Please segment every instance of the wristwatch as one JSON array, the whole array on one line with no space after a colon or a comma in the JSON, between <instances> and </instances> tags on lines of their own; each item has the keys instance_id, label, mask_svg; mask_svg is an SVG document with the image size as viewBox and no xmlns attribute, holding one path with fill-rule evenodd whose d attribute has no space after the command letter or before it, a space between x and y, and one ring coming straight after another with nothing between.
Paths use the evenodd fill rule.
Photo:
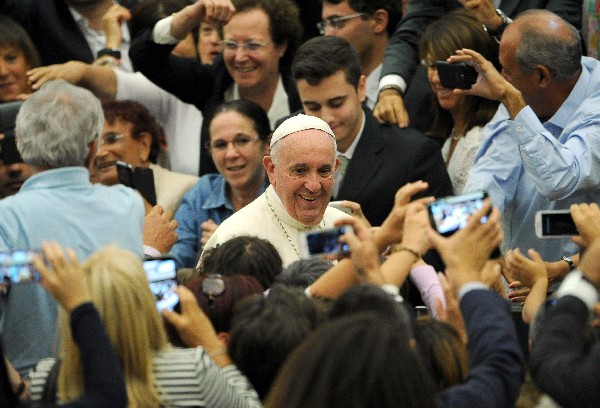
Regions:
<instances>
[{"instance_id":1,"label":"wristwatch","mask_svg":"<svg viewBox=\"0 0 600 408\"><path fill-rule=\"evenodd\" d=\"M506 15L502 10L498 9L495 9L496 13L500 16L502 20L502 23L496 30L490 29L484 26L485 29L489 34L497 39L500 37L506 28L513 20Z\"/></svg>"},{"instance_id":2,"label":"wristwatch","mask_svg":"<svg viewBox=\"0 0 600 408\"><path fill-rule=\"evenodd\" d=\"M566 256L564 256L560 259L563 261L567 262L567 263L569 266L570 271L572 271L576 269L574 262L568 257Z\"/></svg>"}]
</instances>

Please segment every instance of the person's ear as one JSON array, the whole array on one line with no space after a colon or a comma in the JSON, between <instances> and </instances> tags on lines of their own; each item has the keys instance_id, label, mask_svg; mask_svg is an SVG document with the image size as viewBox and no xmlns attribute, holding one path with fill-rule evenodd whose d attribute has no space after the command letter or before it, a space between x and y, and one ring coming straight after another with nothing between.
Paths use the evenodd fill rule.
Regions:
<instances>
[{"instance_id":1,"label":"person's ear","mask_svg":"<svg viewBox=\"0 0 600 408\"><path fill-rule=\"evenodd\" d=\"M217 336L225 346L228 346L230 337L231 336L227 333L229 332L219 332L217 335Z\"/></svg>"},{"instance_id":2,"label":"person's ear","mask_svg":"<svg viewBox=\"0 0 600 408\"><path fill-rule=\"evenodd\" d=\"M85 163L85 167L91 172L93 168L94 160L96 156L98 148L98 139L94 138L88 145L89 150L88 153Z\"/></svg>"},{"instance_id":3,"label":"person's ear","mask_svg":"<svg viewBox=\"0 0 600 408\"><path fill-rule=\"evenodd\" d=\"M357 91L358 97L361 103L365 102L366 96L366 77L365 75L361 75L358 82L357 87Z\"/></svg>"},{"instance_id":4,"label":"person's ear","mask_svg":"<svg viewBox=\"0 0 600 408\"><path fill-rule=\"evenodd\" d=\"M271 184L275 187L276 183L275 178L275 165L273 162L272 157L269 155L263 158L263 164L267 172L268 177Z\"/></svg>"},{"instance_id":5,"label":"person's ear","mask_svg":"<svg viewBox=\"0 0 600 408\"><path fill-rule=\"evenodd\" d=\"M274 44L274 48L276 53L280 59L282 58L285 53L287 49L287 42L286 42L282 44Z\"/></svg>"},{"instance_id":6,"label":"person's ear","mask_svg":"<svg viewBox=\"0 0 600 408\"><path fill-rule=\"evenodd\" d=\"M537 73L538 83L538 87L541 88L546 88L550 85L553 80L553 79L552 75L549 69L545 66L541 65L537 65L535 69L536 75Z\"/></svg>"},{"instance_id":7,"label":"person's ear","mask_svg":"<svg viewBox=\"0 0 600 408\"><path fill-rule=\"evenodd\" d=\"M374 33L379 34L383 33L387 35L387 27L389 20L389 15L387 11L383 9L377 9L371 16L372 25L371 26Z\"/></svg>"},{"instance_id":8,"label":"person's ear","mask_svg":"<svg viewBox=\"0 0 600 408\"><path fill-rule=\"evenodd\" d=\"M148 131L140 132L138 138L136 139L142 147L140 150L139 158L142 163L146 163L150 161L150 157L152 144L152 136Z\"/></svg>"}]
</instances>

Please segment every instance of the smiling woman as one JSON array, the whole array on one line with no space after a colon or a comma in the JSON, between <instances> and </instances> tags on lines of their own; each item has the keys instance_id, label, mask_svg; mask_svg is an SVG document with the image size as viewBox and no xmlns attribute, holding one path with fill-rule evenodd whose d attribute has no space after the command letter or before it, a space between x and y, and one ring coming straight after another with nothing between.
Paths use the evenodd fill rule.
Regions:
<instances>
[{"instance_id":1,"label":"smiling woman","mask_svg":"<svg viewBox=\"0 0 600 408\"><path fill-rule=\"evenodd\" d=\"M249 100L259 105L267 114L271 127L280 119L301 108L299 99L289 72L292 57L299 44L302 33L298 8L289 0L231 0L237 12L223 28L223 55L217 57L212 67L170 55L171 46L165 44L175 44L170 32L178 32L198 21L188 7L177 14L177 18L169 17L158 22L155 28L136 38L130 50L130 55L137 68L156 84L187 102L192 103L203 112L205 120L202 133L202 143L206 144L209 139L208 123L214 114L216 107L223 102L238 99ZM208 159L208 152L202 153L200 174L214 172L215 168Z\"/></svg>"}]
</instances>

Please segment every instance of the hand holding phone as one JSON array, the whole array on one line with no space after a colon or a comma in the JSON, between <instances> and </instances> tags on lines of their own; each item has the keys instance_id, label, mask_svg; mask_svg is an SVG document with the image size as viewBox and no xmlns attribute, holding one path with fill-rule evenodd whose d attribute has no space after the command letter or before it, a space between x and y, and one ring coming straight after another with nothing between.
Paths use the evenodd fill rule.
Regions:
<instances>
[{"instance_id":1,"label":"hand holding phone","mask_svg":"<svg viewBox=\"0 0 600 408\"><path fill-rule=\"evenodd\" d=\"M320 257L331 260L337 259L342 256L350 253L350 248L348 244L339 242L339 237L348 231L352 231L352 226L341 226L343 227L328 228L323 230L306 232L300 232L299 240L301 257L305 258L316 257Z\"/></svg>"}]
</instances>

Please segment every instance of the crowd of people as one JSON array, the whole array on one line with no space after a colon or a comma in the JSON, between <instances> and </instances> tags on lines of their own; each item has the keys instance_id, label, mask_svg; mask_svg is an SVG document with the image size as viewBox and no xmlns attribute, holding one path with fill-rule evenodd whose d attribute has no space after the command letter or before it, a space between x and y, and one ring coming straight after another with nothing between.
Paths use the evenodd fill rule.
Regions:
<instances>
[{"instance_id":1,"label":"crowd of people","mask_svg":"<svg viewBox=\"0 0 600 408\"><path fill-rule=\"evenodd\" d=\"M53 406L84 407L514 407L595 407L600 399L598 340L600 302L600 170L600 64L593 54L597 33L589 29L581 36L584 2L577 0L309 0L2 0L0 8L0 407ZM468 213L454 232L436 230L430 204L443 197L473 193L481 199L456 210ZM307 256L306 236L339 230L344 253ZM541 211L568 214L578 232L544 237ZM174 290L175 307L159 308L153 286ZM25 248L36 255L24 261L10 255ZM153 262L151 277L143 262Z\"/></svg>"}]
</instances>

